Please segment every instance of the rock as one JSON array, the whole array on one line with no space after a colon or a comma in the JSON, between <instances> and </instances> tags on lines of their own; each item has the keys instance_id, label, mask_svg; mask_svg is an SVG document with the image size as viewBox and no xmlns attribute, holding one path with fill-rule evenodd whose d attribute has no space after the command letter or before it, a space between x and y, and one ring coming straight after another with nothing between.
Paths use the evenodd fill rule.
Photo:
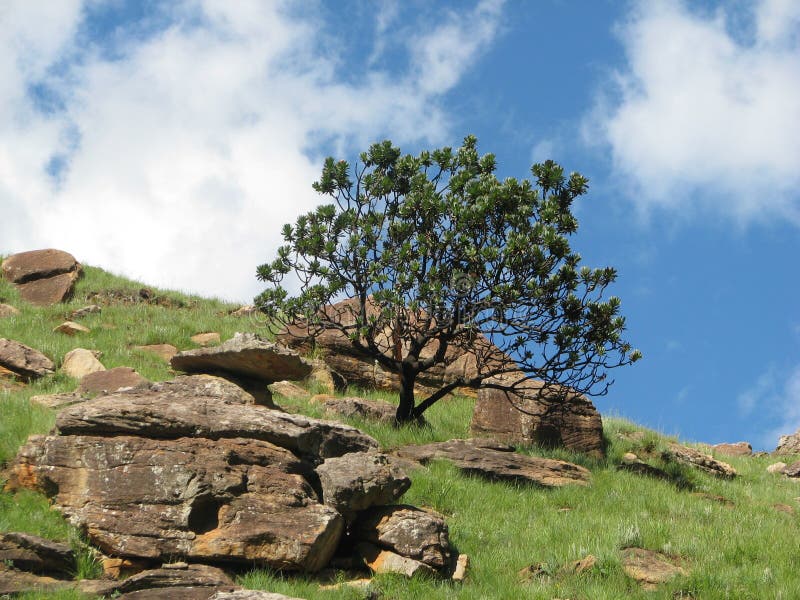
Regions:
<instances>
[{"instance_id":1,"label":"rock","mask_svg":"<svg viewBox=\"0 0 800 600\"><path fill-rule=\"evenodd\" d=\"M72 336L76 335L80 333L86 333L90 332L90 329L84 326L74 322L70 321L66 321L53 329L53 332L57 332Z\"/></svg>"},{"instance_id":2,"label":"rock","mask_svg":"<svg viewBox=\"0 0 800 600\"><path fill-rule=\"evenodd\" d=\"M595 556L590 554L583 558L563 566L560 572L567 575L579 575L592 569L596 565L597 561Z\"/></svg>"},{"instance_id":3,"label":"rock","mask_svg":"<svg viewBox=\"0 0 800 600\"><path fill-rule=\"evenodd\" d=\"M150 384L149 380L145 379L133 369L129 367L117 367L107 370L91 373L81 378L78 389L79 393L112 393L125 388L136 388L145 387Z\"/></svg>"},{"instance_id":4,"label":"rock","mask_svg":"<svg viewBox=\"0 0 800 600\"><path fill-rule=\"evenodd\" d=\"M220 343L220 334L216 332L207 332L203 333L199 333L190 337L191 341L196 344L202 346L207 346Z\"/></svg>"},{"instance_id":5,"label":"rock","mask_svg":"<svg viewBox=\"0 0 800 600\"><path fill-rule=\"evenodd\" d=\"M208 600L220 593L226 593L230 590L235 590L239 586L205 587L186 587L180 586L175 587L156 589L147 589L131 592L118 596L114 596L114 600Z\"/></svg>"},{"instance_id":6,"label":"rock","mask_svg":"<svg viewBox=\"0 0 800 600\"><path fill-rule=\"evenodd\" d=\"M149 392L157 394L163 401L170 401L175 398L188 397L205 397L222 399L227 403L252 405L255 401L253 396L235 384L223 378L210 375L202 374L198 375L182 375L166 381L153 383L147 388Z\"/></svg>"},{"instance_id":7,"label":"rock","mask_svg":"<svg viewBox=\"0 0 800 600\"><path fill-rule=\"evenodd\" d=\"M56 425L63 435L133 435L164 439L175 439L187 436L203 437L211 439L232 438L246 438L269 442L290 450L315 462L353 452L376 450L379 446L377 441L356 429L339 423L290 414L260 406L241 404L210 396L174 396L167 401L158 393L146 389L108 395L66 408L57 415Z\"/></svg>"},{"instance_id":8,"label":"rock","mask_svg":"<svg viewBox=\"0 0 800 600\"><path fill-rule=\"evenodd\" d=\"M21 343L0 337L0 366L12 372L23 380L28 381L53 374L55 369L53 362L42 353Z\"/></svg>"},{"instance_id":9,"label":"rock","mask_svg":"<svg viewBox=\"0 0 800 600\"><path fill-rule=\"evenodd\" d=\"M715 476L725 478L734 478L737 474L736 470L729 464L719 461L708 455L698 450L672 442L670 442L664 452L664 458L667 460L672 460L698 469Z\"/></svg>"},{"instance_id":10,"label":"rock","mask_svg":"<svg viewBox=\"0 0 800 600\"><path fill-rule=\"evenodd\" d=\"M28 402L51 409L60 409L77 403L86 401L90 397L76 392L61 393L46 395L35 395L31 397Z\"/></svg>"},{"instance_id":11,"label":"rock","mask_svg":"<svg viewBox=\"0 0 800 600\"><path fill-rule=\"evenodd\" d=\"M777 447L774 454L781 455L785 455L800 454L800 429L793 434L781 436Z\"/></svg>"},{"instance_id":12,"label":"rock","mask_svg":"<svg viewBox=\"0 0 800 600\"><path fill-rule=\"evenodd\" d=\"M316 571L326 565L336 549L344 528L344 520L335 510L318 503L318 496L305 477L311 474L310 467L287 450L259 440L186 438L166 441L120 435L107 437L68 435L62 436L32 436L19 452L10 472L9 489L24 487L45 493L72 524L85 531L90 542L108 555L146 559L183 559L267 566L279 570Z\"/></svg>"},{"instance_id":13,"label":"rock","mask_svg":"<svg viewBox=\"0 0 800 600\"><path fill-rule=\"evenodd\" d=\"M549 572L546 564L539 562L541 563L535 563L522 568L517 574L518 578L525 583L529 583L546 579L550 577L550 572Z\"/></svg>"},{"instance_id":14,"label":"rock","mask_svg":"<svg viewBox=\"0 0 800 600\"><path fill-rule=\"evenodd\" d=\"M116 591L123 594L144 590L193 587L212 588L223 586L234 588L233 580L221 569L209 565L193 564L180 569L161 568L143 571L124 580L117 586Z\"/></svg>"},{"instance_id":15,"label":"rock","mask_svg":"<svg viewBox=\"0 0 800 600\"><path fill-rule=\"evenodd\" d=\"M101 314L101 307L95 304L92 304L73 311L70 315L70 319L79 319L87 316L91 314Z\"/></svg>"},{"instance_id":16,"label":"rock","mask_svg":"<svg viewBox=\"0 0 800 600\"><path fill-rule=\"evenodd\" d=\"M67 300L72 293L75 281L79 278L79 272L76 272L59 275L50 278L38 280L16 285L21 298L31 304L38 306L49 306Z\"/></svg>"},{"instance_id":17,"label":"rock","mask_svg":"<svg viewBox=\"0 0 800 600\"><path fill-rule=\"evenodd\" d=\"M307 399L310 397L310 393L303 388L289 381L280 381L268 385L268 388L273 395L277 394L286 398L293 399Z\"/></svg>"},{"instance_id":18,"label":"rock","mask_svg":"<svg viewBox=\"0 0 800 600\"><path fill-rule=\"evenodd\" d=\"M258 309L253 305L244 305L239 308L231 312L229 316L238 317L245 317L253 315L257 313Z\"/></svg>"},{"instance_id":19,"label":"rock","mask_svg":"<svg viewBox=\"0 0 800 600\"><path fill-rule=\"evenodd\" d=\"M5 568L0 564L0 597L7 598L26 592L35 592L44 593L71 588L73 582L70 582L46 576L41 576L13 569Z\"/></svg>"},{"instance_id":20,"label":"rock","mask_svg":"<svg viewBox=\"0 0 800 600\"><path fill-rule=\"evenodd\" d=\"M10 564L15 568L26 571L46 573L69 573L75 570L76 565L74 553L68 544L60 543L24 533L15 533L0 533L0 563Z\"/></svg>"},{"instance_id":21,"label":"rock","mask_svg":"<svg viewBox=\"0 0 800 600\"><path fill-rule=\"evenodd\" d=\"M630 472L636 474L650 477L667 481L674 479L665 471L657 467L651 465L641 460L636 454L628 452L623 455L622 461L617 467L618 469Z\"/></svg>"},{"instance_id":22,"label":"rock","mask_svg":"<svg viewBox=\"0 0 800 600\"><path fill-rule=\"evenodd\" d=\"M212 596L210 600L304 600L300 598L289 597L282 594L270 592L250 590L239 590L232 592L225 592L221 591Z\"/></svg>"},{"instance_id":23,"label":"rock","mask_svg":"<svg viewBox=\"0 0 800 600\"><path fill-rule=\"evenodd\" d=\"M283 380L298 381L309 375L312 369L310 364L293 351L263 339L252 333L236 333L233 338L216 347L191 350L178 353L169 361L173 368L190 373L205 373L219 375L236 383L254 395L259 403L272 404L265 385Z\"/></svg>"},{"instance_id":24,"label":"rock","mask_svg":"<svg viewBox=\"0 0 800 600\"><path fill-rule=\"evenodd\" d=\"M79 379L89 374L106 370L102 363L98 360L99 352L80 348L76 348L66 354L62 364L61 371L73 378Z\"/></svg>"},{"instance_id":25,"label":"rock","mask_svg":"<svg viewBox=\"0 0 800 600\"><path fill-rule=\"evenodd\" d=\"M312 371L307 380L309 384L314 385L328 394L332 394L335 392L344 392L348 385L347 380L340 374L329 367L324 361L317 359L311 359Z\"/></svg>"},{"instance_id":26,"label":"rock","mask_svg":"<svg viewBox=\"0 0 800 600\"><path fill-rule=\"evenodd\" d=\"M412 558L438 570L444 569L450 562L449 530L443 516L437 513L406 505L373 507L361 513L353 526L352 535L358 541L367 542L392 551L404 557Z\"/></svg>"},{"instance_id":27,"label":"rock","mask_svg":"<svg viewBox=\"0 0 800 600\"><path fill-rule=\"evenodd\" d=\"M478 436L486 436L519 445L537 445L550 448L561 447L599 457L604 456L605 448L601 416L590 401L582 394L568 393L560 386L544 386L543 382L530 380L520 384L520 392L511 392L489 388L479 389L471 424L471 434ZM511 381L500 379L507 384Z\"/></svg>"},{"instance_id":28,"label":"rock","mask_svg":"<svg viewBox=\"0 0 800 600\"><path fill-rule=\"evenodd\" d=\"M389 504L403 495L411 487L411 481L401 469L392 463L391 459L384 454L372 452L356 452L328 459L316 468L322 490L322 497L325 504L335 509L349 521L353 520L359 512L374 506Z\"/></svg>"},{"instance_id":29,"label":"rock","mask_svg":"<svg viewBox=\"0 0 800 600\"><path fill-rule=\"evenodd\" d=\"M387 550L382 550L372 544L362 542L357 545L357 551L362 557L365 563L374 573L379 574L390 573L402 575L406 577L411 578L418 575L436 576L439 574L433 568L421 562L408 558Z\"/></svg>"},{"instance_id":30,"label":"rock","mask_svg":"<svg viewBox=\"0 0 800 600\"><path fill-rule=\"evenodd\" d=\"M154 345L134 346L133 349L148 352L156 355L163 359L164 361L169 362L173 356L174 356L178 353L178 349L174 346L169 344L152 344Z\"/></svg>"},{"instance_id":31,"label":"rock","mask_svg":"<svg viewBox=\"0 0 800 600\"><path fill-rule=\"evenodd\" d=\"M728 456L748 456L752 455L752 446L747 442L741 441L743 442L729 443L723 443L712 446L712 450L717 453Z\"/></svg>"},{"instance_id":32,"label":"rock","mask_svg":"<svg viewBox=\"0 0 800 600\"><path fill-rule=\"evenodd\" d=\"M458 554L452 553L451 558L450 579L457 582L463 582L466 578L468 573L470 561L468 555L464 554Z\"/></svg>"},{"instance_id":33,"label":"rock","mask_svg":"<svg viewBox=\"0 0 800 600\"><path fill-rule=\"evenodd\" d=\"M783 468L782 473L791 478L800 478L800 461L795 461L790 465Z\"/></svg>"},{"instance_id":34,"label":"rock","mask_svg":"<svg viewBox=\"0 0 800 600\"><path fill-rule=\"evenodd\" d=\"M641 584L647 589L653 589L659 584L664 583L679 575L685 575L686 571L679 565L677 560L657 552L640 548L631 547L623 549L621 562L624 571L627 575Z\"/></svg>"},{"instance_id":35,"label":"rock","mask_svg":"<svg viewBox=\"0 0 800 600\"><path fill-rule=\"evenodd\" d=\"M125 558L103 556L101 560L104 575L110 578L117 579L130 576L141 572L147 570L148 566L148 562Z\"/></svg>"},{"instance_id":36,"label":"rock","mask_svg":"<svg viewBox=\"0 0 800 600\"><path fill-rule=\"evenodd\" d=\"M71 254L56 249L48 249L23 252L12 255L5 259L2 264L3 276L12 283L19 284L39 279L52 277L73 272L79 268L77 261Z\"/></svg>"},{"instance_id":37,"label":"rock","mask_svg":"<svg viewBox=\"0 0 800 600\"><path fill-rule=\"evenodd\" d=\"M787 467L786 463L782 462L777 462L772 464L771 464L766 468L767 472L772 473L783 473Z\"/></svg>"},{"instance_id":38,"label":"rock","mask_svg":"<svg viewBox=\"0 0 800 600\"><path fill-rule=\"evenodd\" d=\"M20 314L19 310L13 306L6 304L0 303L0 319L12 317Z\"/></svg>"},{"instance_id":39,"label":"rock","mask_svg":"<svg viewBox=\"0 0 800 600\"><path fill-rule=\"evenodd\" d=\"M533 483L545 487L558 487L571 484L590 485L591 473L585 468L568 462L524 455L513 452L513 448L490 439L456 439L448 441L417 446L413 445L403 447L395 451L396 455L402 458L424 463L434 459L444 459L449 460L465 473L479 476L491 480L517 481Z\"/></svg>"},{"instance_id":40,"label":"rock","mask_svg":"<svg viewBox=\"0 0 800 600\"><path fill-rule=\"evenodd\" d=\"M311 402L321 403L327 411L346 418L350 418L354 417L364 419L385 422L393 422L395 418L397 407L388 402L377 400L369 400L356 397L348 397L340 398L328 395L321 395L312 396Z\"/></svg>"}]
</instances>

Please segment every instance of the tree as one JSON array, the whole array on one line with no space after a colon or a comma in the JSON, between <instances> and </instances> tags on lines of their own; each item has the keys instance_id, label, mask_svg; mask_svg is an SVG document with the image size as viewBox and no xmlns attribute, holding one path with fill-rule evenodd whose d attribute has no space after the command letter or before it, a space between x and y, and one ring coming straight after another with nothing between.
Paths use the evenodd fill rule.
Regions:
<instances>
[{"instance_id":1,"label":"tree","mask_svg":"<svg viewBox=\"0 0 800 600\"><path fill-rule=\"evenodd\" d=\"M551 160L531 166L534 181L496 178L494 155L478 155L476 137L468 136L457 151L447 147L406 156L388 140L371 146L354 166L328 157L314 189L332 201L282 227L284 241L274 261L257 267L257 279L271 284L255 301L272 323L300 328L312 339L328 329L342 332L361 355L376 360L383 368L399 374L401 389L396 419L399 424L421 418L425 410L457 387L513 389L532 377L545 382L547 388L594 395L605 395L611 383L605 371L637 361L642 355L621 337L625 326L618 297L603 298L604 291L617 277L613 267L593 269L580 265L581 256L572 251L568 239L579 227L571 206L588 188L588 180L576 172L567 177L560 166ZM470 351L476 355L477 371L451 381L420 402L415 400L415 382L420 374ZM291 297L281 284L291 272L299 279L299 292ZM339 310L331 310L332 303L348 298Z\"/></svg>"}]
</instances>

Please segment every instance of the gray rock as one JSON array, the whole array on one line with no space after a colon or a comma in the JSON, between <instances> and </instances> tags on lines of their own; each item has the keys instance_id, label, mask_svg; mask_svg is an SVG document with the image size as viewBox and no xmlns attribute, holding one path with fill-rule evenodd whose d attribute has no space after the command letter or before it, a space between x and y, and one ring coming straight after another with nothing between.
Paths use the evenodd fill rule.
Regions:
<instances>
[{"instance_id":1,"label":"gray rock","mask_svg":"<svg viewBox=\"0 0 800 600\"><path fill-rule=\"evenodd\" d=\"M401 469L392 463L391 459L383 454L371 452L359 452L328 459L316 469L321 485L324 503L338 511L349 521L353 520L357 513L373 506L389 504L397 499L411 487L411 481Z\"/></svg>"},{"instance_id":2,"label":"gray rock","mask_svg":"<svg viewBox=\"0 0 800 600\"><path fill-rule=\"evenodd\" d=\"M0 367L4 367L24 380L28 381L53 374L55 369L54 363L42 353L19 342L0 337Z\"/></svg>"},{"instance_id":3,"label":"gray rock","mask_svg":"<svg viewBox=\"0 0 800 600\"><path fill-rule=\"evenodd\" d=\"M367 566L376 574L382 574L386 573L397 574L410 578L420 575L437 577L438 572L428 565L416 560L402 556L388 550L383 550L372 544L362 542L357 545L357 551L364 561Z\"/></svg>"},{"instance_id":4,"label":"gray rock","mask_svg":"<svg viewBox=\"0 0 800 600\"><path fill-rule=\"evenodd\" d=\"M516 453L511 446L489 439L456 439L442 442L416 446L412 445L400 448L394 452L398 457L419 462L423 464L435 459L444 459L453 462L459 469L468 474L475 475L491 480L498 480L528 482L545 487L558 487L571 484L588 485L591 479L591 473L584 467L563 461L529 456Z\"/></svg>"},{"instance_id":5,"label":"gray rock","mask_svg":"<svg viewBox=\"0 0 800 600\"><path fill-rule=\"evenodd\" d=\"M786 466L783 470L783 474L791 478L800 478L800 461L795 461L790 465Z\"/></svg>"},{"instance_id":6,"label":"gray rock","mask_svg":"<svg viewBox=\"0 0 800 600\"><path fill-rule=\"evenodd\" d=\"M419 561L436 569L442 569L449 565L450 557L449 531L443 515L411 506L401 505L373 507L361 513L353 526L352 534L355 539L372 543L384 549L391 550L399 555Z\"/></svg>"},{"instance_id":7,"label":"gray rock","mask_svg":"<svg viewBox=\"0 0 800 600\"><path fill-rule=\"evenodd\" d=\"M154 438L169 439L191 436L213 439L228 438L246 438L266 441L288 449L317 463L325 459L353 452L375 450L379 446L377 441L356 429L343 424L291 414L261 406L249 405L210 396L174 396L167 401L158 394L145 390L107 395L65 409L57 416L56 425L63 435L134 435Z\"/></svg>"}]
</instances>

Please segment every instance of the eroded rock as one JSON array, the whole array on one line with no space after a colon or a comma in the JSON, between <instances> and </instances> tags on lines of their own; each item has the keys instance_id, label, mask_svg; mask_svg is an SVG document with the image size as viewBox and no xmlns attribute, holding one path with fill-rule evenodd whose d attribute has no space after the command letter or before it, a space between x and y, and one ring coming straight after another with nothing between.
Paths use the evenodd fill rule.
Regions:
<instances>
[{"instance_id":1,"label":"eroded rock","mask_svg":"<svg viewBox=\"0 0 800 600\"><path fill-rule=\"evenodd\" d=\"M22 343L0 337L0 367L7 369L25 381L29 381L53 374L55 369L54 363L42 353Z\"/></svg>"},{"instance_id":2,"label":"eroded rock","mask_svg":"<svg viewBox=\"0 0 800 600\"><path fill-rule=\"evenodd\" d=\"M780 437L779 442L774 454L779 455L791 455L800 454L800 429L791 435L785 435Z\"/></svg>"},{"instance_id":3,"label":"eroded rock","mask_svg":"<svg viewBox=\"0 0 800 600\"><path fill-rule=\"evenodd\" d=\"M711 456L693 448L670 442L664 452L665 459L675 461L698 469L715 476L728 479L736 477L737 472L731 465L715 459Z\"/></svg>"}]
</instances>

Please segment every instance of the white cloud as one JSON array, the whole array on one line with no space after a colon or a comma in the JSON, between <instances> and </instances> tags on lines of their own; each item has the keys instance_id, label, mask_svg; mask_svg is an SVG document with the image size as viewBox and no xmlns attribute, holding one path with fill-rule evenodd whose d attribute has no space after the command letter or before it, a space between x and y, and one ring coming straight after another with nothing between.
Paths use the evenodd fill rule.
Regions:
<instances>
[{"instance_id":1,"label":"white cloud","mask_svg":"<svg viewBox=\"0 0 800 600\"><path fill-rule=\"evenodd\" d=\"M766 416L768 421L777 424L766 431L761 435L759 440L762 447L769 448L775 447L781 435L793 433L800 428L800 365L796 365L784 378L775 368L771 367L761 375L753 386L739 395L738 400L740 411L744 417L757 415L762 417Z\"/></svg>"},{"instance_id":2,"label":"white cloud","mask_svg":"<svg viewBox=\"0 0 800 600\"><path fill-rule=\"evenodd\" d=\"M695 13L678 1L640 4L619 31L628 62L624 70L613 74L611 86L603 91L584 131L589 141L610 146L616 180L625 181L631 196L644 211L657 207L688 213L697 208L723 213L742 223L768 217L789 218L800 225L800 201L796 192L800 181L800 51L800 4L791 0L765 0L752 7L745 17L753 27L751 37L732 30L733 10L729 5L709 15Z\"/></svg>"},{"instance_id":3,"label":"white cloud","mask_svg":"<svg viewBox=\"0 0 800 600\"><path fill-rule=\"evenodd\" d=\"M440 97L457 83L492 38L500 12L483 3L462 19L447 18L439 28L426 32L430 39L479 37L468 52L461 47L436 49L436 65L449 68L447 82L430 83L431 71L416 66L401 74L368 69L360 81L345 84L337 78L337 41L323 34L320 21L289 14L280 3L194 1L171 5L172 24L146 37L118 33L112 59L100 44L90 44L81 33L83 7L76 3L41 8L25 0L4 6L15 18L0 18L0 196L0 254L53 245L72 252L83 261L159 285L246 301L261 289L254 275L256 265L273 258L281 226L320 201L310 184L318 177L321 159L310 152L322 139L347 157L378 137L389 136L396 142L440 143L448 136L447 115L441 107ZM38 109L28 86L42 84L64 105L49 113ZM55 159L65 165L57 179L47 174L47 167Z\"/></svg>"}]
</instances>

